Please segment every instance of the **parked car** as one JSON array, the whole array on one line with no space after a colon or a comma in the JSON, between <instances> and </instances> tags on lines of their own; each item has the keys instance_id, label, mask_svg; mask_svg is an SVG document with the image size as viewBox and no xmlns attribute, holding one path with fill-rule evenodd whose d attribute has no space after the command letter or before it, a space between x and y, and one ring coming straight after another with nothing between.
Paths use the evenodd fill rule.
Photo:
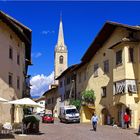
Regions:
<instances>
[{"instance_id":1,"label":"parked car","mask_svg":"<svg viewBox=\"0 0 140 140\"><path fill-rule=\"evenodd\" d=\"M40 113L35 114L39 116L41 117L44 116L44 113L40 112Z\"/></svg>"},{"instance_id":2,"label":"parked car","mask_svg":"<svg viewBox=\"0 0 140 140\"><path fill-rule=\"evenodd\" d=\"M44 114L44 116L42 116L42 123L46 123L44 122L50 123L54 123L54 118L52 114Z\"/></svg>"}]
</instances>

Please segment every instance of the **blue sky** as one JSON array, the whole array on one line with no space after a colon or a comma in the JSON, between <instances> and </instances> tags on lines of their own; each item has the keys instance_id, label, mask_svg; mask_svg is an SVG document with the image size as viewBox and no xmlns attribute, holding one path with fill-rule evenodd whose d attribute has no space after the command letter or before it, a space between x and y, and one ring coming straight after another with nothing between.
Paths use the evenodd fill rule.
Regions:
<instances>
[{"instance_id":1,"label":"blue sky","mask_svg":"<svg viewBox=\"0 0 140 140\"><path fill-rule=\"evenodd\" d=\"M29 1L31 2L25 1L21 2L1 1L0 4L0 9L16 19L27 26L32 30L32 60L33 66L30 67L28 73L32 75L32 79L33 77L37 81L32 84L36 84L38 79L43 77L47 82L42 87L42 80L36 89L34 94L32 90L32 95L41 95L48 87L49 81L53 77L54 63L54 49L57 42L58 32L60 17L60 13L62 10L62 17L64 33L65 44L67 45L68 51L68 62L69 66L76 63L79 63L81 58L96 36L102 27L104 23L108 20L122 23L132 25L140 25L140 2L80 2L69 2L59 2L53 1L55 2L40 1L42 2L36 1Z\"/></svg>"}]
</instances>

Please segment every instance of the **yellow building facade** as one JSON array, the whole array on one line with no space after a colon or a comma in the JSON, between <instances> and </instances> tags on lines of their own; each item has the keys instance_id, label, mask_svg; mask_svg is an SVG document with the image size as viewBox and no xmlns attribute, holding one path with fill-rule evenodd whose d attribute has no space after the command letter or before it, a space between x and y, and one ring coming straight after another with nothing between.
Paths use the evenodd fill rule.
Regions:
<instances>
[{"instance_id":1,"label":"yellow building facade","mask_svg":"<svg viewBox=\"0 0 140 140\"><path fill-rule=\"evenodd\" d=\"M87 68L88 72L86 84L85 90L92 89L95 91L96 97L95 106L95 110L100 119L101 124L110 124L110 118L113 117L118 125L122 127L124 126L123 120L123 116L126 111L131 117L131 125L134 129L138 127L138 121L140 114L140 109L138 108L139 104L139 68L140 60L139 62L140 50L139 52L140 44L139 46L140 28L138 27L134 27L126 25L119 24L117 23L107 22L99 33L90 47L82 58L82 62L87 63Z\"/></svg>"}]
</instances>

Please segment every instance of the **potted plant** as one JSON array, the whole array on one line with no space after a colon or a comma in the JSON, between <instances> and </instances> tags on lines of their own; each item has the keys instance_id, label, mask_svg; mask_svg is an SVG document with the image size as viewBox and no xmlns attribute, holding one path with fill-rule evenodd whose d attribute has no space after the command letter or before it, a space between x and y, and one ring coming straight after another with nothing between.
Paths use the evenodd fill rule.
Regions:
<instances>
[{"instance_id":1,"label":"potted plant","mask_svg":"<svg viewBox=\"0 0 140 140\"><path fill-rule=\"evenodd\" d=\"M92 90L86 90L82 92L82 105L94 105L96 97L95 96L95 92Z\"/></svg>"}]
</instances>

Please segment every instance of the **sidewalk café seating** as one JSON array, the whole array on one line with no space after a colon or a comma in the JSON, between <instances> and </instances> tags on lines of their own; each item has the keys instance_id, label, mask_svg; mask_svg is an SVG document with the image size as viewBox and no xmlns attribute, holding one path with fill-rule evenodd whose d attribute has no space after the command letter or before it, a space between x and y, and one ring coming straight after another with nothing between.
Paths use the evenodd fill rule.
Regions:
<instances>
[{"instance_id":1,"label":"sidewalk caf\u00e9 seating","mask_svg":"<svg viewBox=\"0 0 140 140\"><path fill-rule=\"evenodd\" d=\"M9 139L15 139L15 137L12 132L12 127L10 123L5 123L4 126L1 122L0 125L0 139L4 139L2 140Z\"/></svg>"},{"instance_id":2,"label":"sidewalk caf\u00e9 seating","mask_svg":"<svg viewBox=\"0 0 140 140\"><path fill-rule=\"evenodd\" d=\"M21 132L22 130L21 131L22 127L22 122L17 123L18 122L13 123L12 127L13 131L14 132Z\"/></svg>"},{"instance_id":3,"label":"sidewalk caf\u00e9 seating","mask_svg":"<svg viewBox=\"0 0 140 140\"><path fill-rule=\"evenodd\" d=\"M11 133L12 129L12 127L11 123L7 122L3 125L2 130L2 132L3 134L7 134Z\"/></svg>"}]
</instances>

